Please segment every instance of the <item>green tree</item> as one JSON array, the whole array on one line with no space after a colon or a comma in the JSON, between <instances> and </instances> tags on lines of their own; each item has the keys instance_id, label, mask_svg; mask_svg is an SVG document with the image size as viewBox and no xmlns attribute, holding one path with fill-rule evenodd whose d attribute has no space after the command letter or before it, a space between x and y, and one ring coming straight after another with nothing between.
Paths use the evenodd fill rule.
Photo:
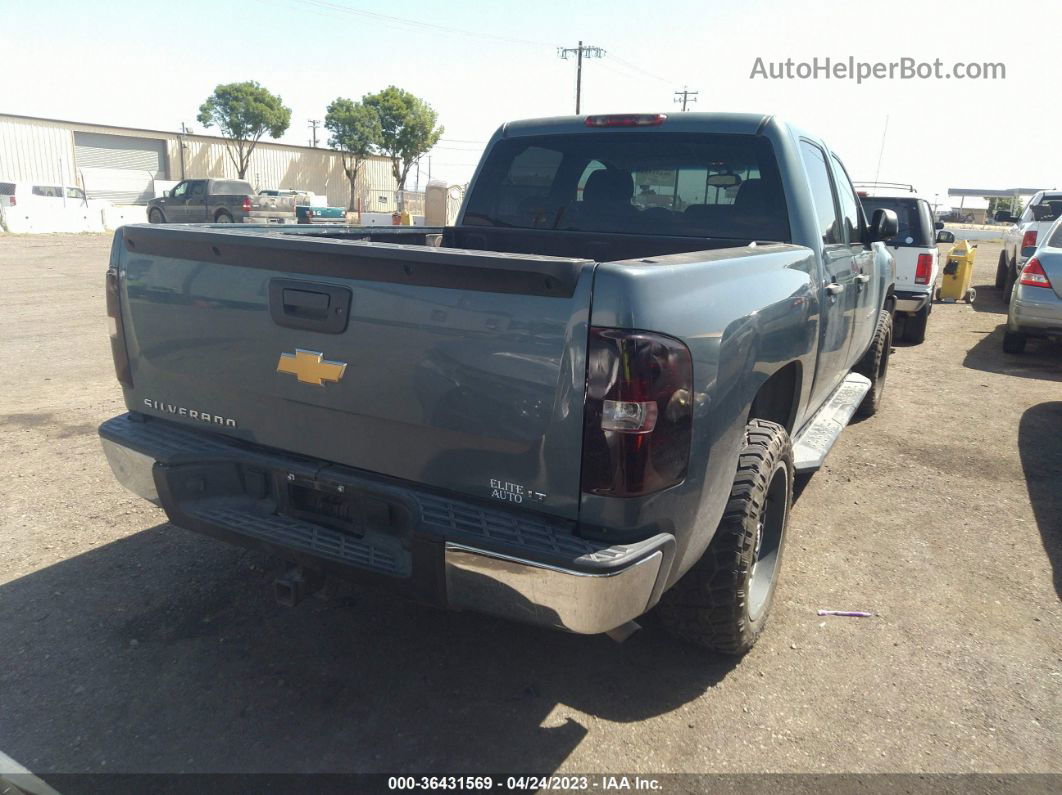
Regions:
<instances>
[{"instance_id":1,"label":"green tree","mask_svg":"<svg viewBox=\"0 0 1062 795\"><path fill-rule=\"evenodd\" d=\"M350 195L349 210L356 210L356 184L362 163L373 154L382 141L382 131L380 118L375 109L346 98L339 97L328 106L323 126L332 133L328 144L341 153L345 172L350 184Z\"/></svg>"},{"instance_id":2,"label":"green tree","mask_svg":"<svg viewBox=\"0 0 1062 795\"><path fill-rule=\"evenodd\" d=\"M382 131L379 151L391 159L393 175L399 190L399 212L404 209L402 195L410 168L437 143L444 131L444 127L436 126L438 118L436 111L425 101L402 89L392 86L376 94L365 95L363 104L375 110L379 117Z\"/></svg>"},{"instance_id":3,"label":"green tree","mask_svg":"<svg viewBox=\"0 0 1062 795\"><path fill-rule=\"evenodd\" d=\"M237 170L240 179L244 179L249 165L251 155L261 137L267 133L274 139L279 138L289 127L292 111L283 105L281 97L274 95L255 81L237 83L220 84L200 107L197 119L204 127L209 128L216 126L226 141L228 153Z\"/></svg>"}]
</instances>

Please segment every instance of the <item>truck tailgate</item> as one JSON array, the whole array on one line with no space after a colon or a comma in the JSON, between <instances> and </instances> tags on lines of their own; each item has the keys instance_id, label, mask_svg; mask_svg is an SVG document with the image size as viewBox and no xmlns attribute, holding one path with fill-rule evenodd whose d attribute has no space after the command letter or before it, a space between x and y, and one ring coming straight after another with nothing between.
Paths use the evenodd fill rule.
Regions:
<instances>
[{"instance_id":1,"label":"truck tailgate","mask_svg":"<svg viewBox=\"0 0 1062 795\"><path fill-rule=\"evenodd\" d=\"M573 519L578 510L586 340L593 272L592 261L360 242L263 231L132 226L118 232L122 314L134 386L125 392L128 408L190 426L203 427L261 445Z\"/></svg>"}]
</instances>

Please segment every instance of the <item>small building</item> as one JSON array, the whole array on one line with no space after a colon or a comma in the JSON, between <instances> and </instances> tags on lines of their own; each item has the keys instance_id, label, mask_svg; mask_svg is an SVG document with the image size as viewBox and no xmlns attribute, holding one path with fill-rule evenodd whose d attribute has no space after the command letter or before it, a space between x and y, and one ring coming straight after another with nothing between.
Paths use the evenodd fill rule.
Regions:
<instances>
[{"instance_id":1,"label":"small building","mask_svg":"<svg viewBox=\"0 0 1062 795\"><path fill-rule=\"evenodd\" d=\"M143 203L160 192L155 181L168 184L184 178L237 178L237 173L223 137L111 126L5 114L0 114L0 181L25 181L41 184L80 186L89 198L107 199L115 203ZM350 186L339 154L329 149L260 141L254 151L245 177L257 190L271 188L303 190L327 197L329 205L349 207ZM396 185L388 158L373 157L362 166L354 205L362 211L388 213L396 210Z\"/></svg>"}]
</instances>

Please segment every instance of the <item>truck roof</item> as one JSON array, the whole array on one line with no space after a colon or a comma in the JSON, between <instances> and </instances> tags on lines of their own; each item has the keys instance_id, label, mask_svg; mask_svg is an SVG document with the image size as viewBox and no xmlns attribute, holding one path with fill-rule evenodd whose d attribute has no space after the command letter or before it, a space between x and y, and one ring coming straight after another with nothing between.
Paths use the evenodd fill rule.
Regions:
<instances>
[{"instance_id":1,"label":"truck roof","mask_svg":"<svg viewBox=\"0 0 1062 795\"><path fill-rule=\"evenodd\" d=\"M617 127L609 128L587 127L586 122L588 115L657 115L653 114L595 114L560 116L519 120L508 122L499 129L497 135L503 138L507 137L588 132L600 132L604 129L613 130L632 130L663 129L672 132L691 132L729 134L757 134L772 117L768 114L707 112L673 112L665 114L666 118L662 125L650 127Z\"/></svg>"}]
</instances>

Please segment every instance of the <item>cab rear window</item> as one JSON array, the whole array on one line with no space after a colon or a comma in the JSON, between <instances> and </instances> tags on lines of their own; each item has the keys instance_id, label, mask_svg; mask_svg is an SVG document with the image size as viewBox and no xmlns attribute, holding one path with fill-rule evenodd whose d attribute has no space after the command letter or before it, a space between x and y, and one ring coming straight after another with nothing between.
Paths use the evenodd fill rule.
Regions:
<instances>
[{"instance_id":1,"label":"cab rear window","mask_svg":"<svg viewBox=\"0 0 1062 795\"><path fill-rule=\"evenodd\" d=\"M0 182L0 195L14 195L16 191L16 187L14 183L10 183Z\"/></svg>"},{"instance_id":2,"label":"cab rear window","mask_svg":"<svg viewBox=\"0 0 1062 795\"><path fill-rule=\"evenodd\" d=\"M790 234L786 203L773 150L766 138L749 135L663 133L657 131L525 136L499 141L490 151L470 195L463 220L468 225L581 232L595 232L788 241Z\"/></svg>"},{"instance_id":3,"label":"cab rear window","mask_svg":"<svg viewBox=\"0 0 1062 795\"><path fill-rule=\"evenodd\" d=\"M918 247L931 247L935 245L932 221L928 206L924 201L912 198L876 197L860 197L865 216L870 220L877 209L885 209L895 211L898 222L898 232L895 237L887 241L887 245L899 247L907 246Z\"/></svg>"}]
</instances>

